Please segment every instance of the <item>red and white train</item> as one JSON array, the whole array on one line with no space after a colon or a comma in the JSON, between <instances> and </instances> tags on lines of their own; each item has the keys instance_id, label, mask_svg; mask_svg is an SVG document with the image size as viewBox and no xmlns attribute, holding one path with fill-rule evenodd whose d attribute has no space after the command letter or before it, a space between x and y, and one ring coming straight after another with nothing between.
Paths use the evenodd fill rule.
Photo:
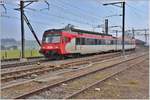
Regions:
<instances>
[{"instance_id":1,"label":"red and white train","mask_svg":"<svg viewBox=\"0 0 150 100\"><path fill-rule=\"evenodd\" d=\"M113 35L99 33L95 32L87 31L73 28L67 29L63 28L65 29L52 29L45 31L43 36L41 50L40 48L40 53L47 57L59 56L63 56L85 54L99 53L103 52L112 51L117 51L122 49L122 44L121 39L111 36ZM135 49L136 45L135 44L135 39L131 38L132 39L125 39L125 49L127 50L131 49Z\"/></svg>"}]
</instances>

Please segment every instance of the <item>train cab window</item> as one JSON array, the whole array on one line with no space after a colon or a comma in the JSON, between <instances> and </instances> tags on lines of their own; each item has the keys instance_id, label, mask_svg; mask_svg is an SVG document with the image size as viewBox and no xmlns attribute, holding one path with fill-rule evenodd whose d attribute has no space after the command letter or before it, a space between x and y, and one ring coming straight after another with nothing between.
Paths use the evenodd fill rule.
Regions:
<instances>
[{"instance_id":1,"label":"train cab window","mask_svg":"<svg viewBox=\"0 0 150 100\"><path fill-rule=\"evenodd\" d=\"M57 33L53 33L51 34L44 34L43 37L42 41L46 43L59 43L60 41L61 35Z\"/></svg>"}]
</instances>

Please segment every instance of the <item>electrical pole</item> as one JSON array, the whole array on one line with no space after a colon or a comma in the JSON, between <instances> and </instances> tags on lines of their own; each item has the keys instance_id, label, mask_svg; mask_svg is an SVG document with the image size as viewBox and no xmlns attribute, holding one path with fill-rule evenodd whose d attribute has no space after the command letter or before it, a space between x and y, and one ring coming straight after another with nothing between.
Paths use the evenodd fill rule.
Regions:
<instances>
[{"instance_id":1,"label":"electrical pole","mask_svg":"<svg viewBox=\"0 0 150 100\"><path fill-rule=\"evenodd\" d=\"M118 42L117 44L118 40L118 30L116 30L116 49L117 51L117 46Z\"/></svg>"},{"instance_id":2,"label":"electrical pole","mask_svg":"<svg viewBox=\"0 0 150 100\"><path fill-rule=\"evenodd\" d=\"M108 19L105 19L105 34L108 34Z\"/></svg>"},{"instance_id":3,"label":"electrical pole","mask_svg":"<svg viewBox=\"0 0 150 100\"><path fill-rule=\"evenodd\" d=\"M22 43L21 48L21 58L24 58L25 57L24 52L24 50L25 48L24 49L25 41L24 35L25 37L24 32L24 21L23 17L24 11L24 1L21 0L20 3L20 9L21 23L21 45Z\"/></svg>"},{"instance_id":4,"label":"electrical pole","mask_svg":"<svg viewBox=\"0 0 150 100\"><path fill-rule=\"evenodd\" d=\"M34 36L36 40L39 45L40 46L41 46L40 42L33 29L32 26L26 16L25 17L24 8L25 8L34 2L38 2L38 0L30 0L24 1L26 0L22 1L24 0L20 0L20 7L15 9L15 10L19 10L20 11L21 23L21 58L24 58L25 56L24 52L25 50L25 36L24 32L25 34L24 29L24 19L27 24L30 30ZM46 0L44 1L48 6L48 8L43 8L45 9L49 9L49 4ZM26 4L27 3L29 4Z\"/></svg>"},{"instance_id":5,"label":"electrical pole","mask_svg":"<svg viewBox=\"0 0 150 100\"><path fill-rule=\"evenodd\" d=\"M145 45L147 45L147 33L146 35L147 31L145 28Z\"/></svg>"},{"instance_id":6,"label":"electrical pole","mask_svg":"<svg viewBox=\"0 0 150 100\"><path fill-rule=\"evenodd\" d=\"M132 42L136 41L135 40L135 33L134 28L132 28L132 33L133 35L131 41Z\"/></svg>"},{"instance_id":7,"label":"electrical pole","mask_svg":"<svg viewBox=\"0 0 150 100\"><path fill-rule=\"evenodd\" d=\"M122 22L122 53L124 57L125 54L125 41L124 43L125 37L124 38L125 34L125 2L122 2L122 7L123 5L122 11L123 9L122 19L123 17Z\"/></svg>"},{"instance_id":8,"label":"electrical pole","mask_svg":"<svg viewBox=\"0 0 150 100\"><path fill-rule=\"evenodd\" d=\"M132 28L133 37L131 38L135 39L135 37L134 28Z\"/></svg>"},{"instance_id":9,"label":"electrical pole","mask_svg":"<svg viewBox=\"0 0 150 100\"><path fill-rule=\"evenodd\" d=\"M124 43L125 37L124 38L125 34L125 1L121 2L117 2L111 3L102 4L105 6L110 5L112 5L122 8L122 53L124 57L125 54L125 41ZM121 4L121 6L119 5L116 4Z\"/></svg>"}]
</instances>

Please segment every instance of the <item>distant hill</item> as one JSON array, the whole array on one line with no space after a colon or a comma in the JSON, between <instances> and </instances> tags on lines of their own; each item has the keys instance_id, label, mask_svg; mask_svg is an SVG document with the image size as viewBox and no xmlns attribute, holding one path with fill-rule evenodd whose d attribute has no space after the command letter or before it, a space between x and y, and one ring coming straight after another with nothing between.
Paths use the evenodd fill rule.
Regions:
<instances>
[{"instance_id":1,"label":"distant hill","mask_svg":"<svg viewBox=\"0 0 150 100\"><path fill-rule=\"evenodd\" d=\"M17 45L17 41L15 39L11 38L6 38L8 39L1 39L1 44L5 46L13 45Z\"/></svg>"},{"instance_id":2,"label":"distant hill","mask_svg":"<svg viewBox=\"0 0 150 100\"><path fill-rule=\"evenodd\" d=\"M26 40L25 43L25 48L28 49L39 49L39 46L37 42L35 41L37 40ZM20 41L20 43L21 43L21 42Z\"/></svg>"},{"instance_id":3,"label":"distant hill","mask_svg":"<svg viewBox=\"0 0 150 100\"><path fill-rule=\"evenodd\" d=\"M1 39L1 50L15 49L21 49L21 41L18 41L12 38L8 38L4 39ZM35 40L25 40L25 49L39 49L39 46Z\"/></svg>"}]
</instances>

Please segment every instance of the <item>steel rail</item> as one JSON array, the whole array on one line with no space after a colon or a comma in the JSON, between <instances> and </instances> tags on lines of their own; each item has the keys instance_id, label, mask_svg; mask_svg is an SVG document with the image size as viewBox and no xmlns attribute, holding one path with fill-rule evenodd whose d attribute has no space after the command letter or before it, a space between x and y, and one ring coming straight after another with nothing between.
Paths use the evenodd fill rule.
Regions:
<instances>
[{"instance_id":1,"label":"steel rail","mask_svg":"<svg viewBox=\"0 0 150 100\"><path fill-rule=\"evenodd\" d=\"M42 67L36 67L25 69L18 70L10 72L2 73L1 76L2 76L1 79L2 82L5 81L13 79L15 79L27 76L34 74L38 74L42 73L41 74L45 72L52 71L56 70L71 67L69 66L81 65L89 63L89 61L90 59L90 62L94 62L103 60L111 58L112 56L114 57L119 55L120 54L117 53L113 54L101 55L102 58L99 58L99 56L97 57L91 58L84 60L80 61L76 61L72 62L72 61L68 63L66 63L59 65L59 68L58 66L50 65L48 66L50 67L46 67L40 66Z\"/></svg>"},{"instance_id":2,"label":"steel rail","mask_svg":"<svg viewBox=\"0 0 150 100\"><path fill-rule=\"evenodd\" d=\"M53 86L58 86L60 84L73 80L87 75L100 71L105 69L110 68L114 66L118 65L122 63L124 63L128 61L133 60L140 57L144 56L146 54L142 54L142 55L139 56L139 55L135 57L131 58L130 59L121 61L112 65L110 65L106 67L98 69L96 69L96 70L81 74L82 75L75 76L68 79L57 82L56 83L47 85L39 88L32 91L30 91L27 93L21 94L16 97L13 98L18 99L26 98L26 97L38 92L42 91L48 88L55 87Z\"/></svg>"},{"instance_id":3,"label":"steel rail","mask_svg":"<svg viewBox=\"0 0 150 100\"><path fill-rule=\"evenodd\" d=\"M2 64L4 62L8 62L11 61L9 62L18 61L21 59L19 58L11 58L7 59L1 59ZM32 59L45 58L42 56L38 56L36 57L27 57L25 58L29 60Z\"/></svg>"},{"instance_id":4,"label":"steel rail","mask_svg":"<svg viewBox=\"0 0 150 100\"><path fill-rule=\"evenodd\" d=\"M33 79L30 79L24 82L19 83L10 85L5 85L7 86L3 85L5 86L1 88L4 89L14 86L21 84L27 83L33 81ZM106 58L101 61L102 63L106 62L117 59L119 58L120 60L120 57L116 57L112 59L109 59L105 60ZM98 63L99 62L96 62L92 63L91 65L91 63L84 68L89 67L90 67L94 64ZM57 67L59 70L60 68L63 69L61 67ZM72 72L72 71L68 71L64 73L71 72ZM81 69L76 69L79 70ZM72 67L71 65L70 67ZM82 69L84 69L83 67ZM96 61L97 61L97 60L96 59ZM69 62L69 64L70 64L70 63ZM83 63L82 62L82 64L83 64ZM64 65L64 64L63 63L63 65ZM77 67L78 67L78 66L77 65ZM68 70L68 67L67 68ZM53 68L53 70L54 70L54 69Z\"/></svg>"},{"instance_id":5,"label":"steel rail","mask_svg":"<svg viewBox=\"0 0 150 100\"><path fill-rule=\"evenodd\" d=\"M41 57L41 58L32 58L32 59L27 59L27 61L19 61L19 60L18 61L14 61L14 62L11 61L10 62L8 61L6 62L7 64L3 64L4 62L2 62L1 69L5 69L5 68L12 68L12 67L25 66L26 65L36 64L37 62L45 62L45 61L48 61L47 59L44 58L44 57ZM34 60L34 61L31 61L31 60ZM34 59L35 59L35 60Z\"/></svg>"},{"instance_id":6,"label":"steel rail","mask_svg":"<svg viewBox=\"0 0 150 100\"><path fill-rule=\"evenodd\" d=\"M13 61L13 59L1 60L2 63L1 63L1 69L5 69L5 68L12 68L13 67L25 66L26 65L36 64L37 62L47 62L47 61L51 61L50 59L44 59L44 57L37 57L37 58L36 57L27 58L27 61L23 61L22 63L19 58L16 58L14 59L14 62L12 62ZM75 57L75 58L84 58L84 57L88 57L88 55L87 56L83 56L83 57ZM36 61L30 61L30 60L38 59ZM133 52L133 50L130 50L130 52ZM119 52L120 53L119 51L113 53L118 53ZM7 64L2 64L6 62ZM111 52L108 52L109 55ZM15 60L17 60L15 61ZM11 61L9 62L9 61ZM53 60L52 60L53 61ZM11 62L11 63L10 63Z\"/></svg>"},{"instance_id":7,"label":"steel rail","mask_svg":"<svg viewBox=\"0 0 150 100\"><path fill-rule=\"evenodd\" d=\"M141 61L134 64L132 64L125 68L121 70L109 75L110 76L105 77L102 79L95 82L84 88L82 88L82 89L77 91L72 94L65 97L64 99L70 99L80 94L90 88L98 84L100 84L100 83L109 79L117 74L118 74L134 66L135 65L137 65L141 63L147 59L146 57L145 59L141 60Z\"/></svg>"}]
</instances>

